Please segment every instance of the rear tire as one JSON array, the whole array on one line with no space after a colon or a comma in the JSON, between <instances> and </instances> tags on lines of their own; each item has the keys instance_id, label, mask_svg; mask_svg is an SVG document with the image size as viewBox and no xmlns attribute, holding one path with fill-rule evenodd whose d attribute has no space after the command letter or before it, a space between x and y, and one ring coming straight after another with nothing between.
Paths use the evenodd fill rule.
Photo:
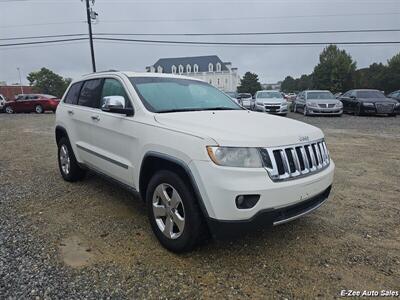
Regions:
<instances>
[{"instance_id":1,"label":"rear tire","mask_svg":"<svg viewBox=\"0 0 400 300\"><path fill-rule=\"evenodd\" d=\"M71 182L82 180L86 174L86 170L82 169L79 165L76 159L69 141L67 137L62 137L58 143L58 159L59 169L62 176L64 180Z\"/></svg>"},{"instance_id":2,"label":"rear tire","mask_svg":"<svg viewBox=\"0 0 400 300\"><path fill-rule=\"evenodd\" d=\"M182 180L176 173L166 170L155 172L148 185L146 193L146 204L148 213L148 217L153 231L161 244L170 251L177 253L191 251L202 239L206 230L202 215L191 187Z\"/></svg>"}]
</instances>

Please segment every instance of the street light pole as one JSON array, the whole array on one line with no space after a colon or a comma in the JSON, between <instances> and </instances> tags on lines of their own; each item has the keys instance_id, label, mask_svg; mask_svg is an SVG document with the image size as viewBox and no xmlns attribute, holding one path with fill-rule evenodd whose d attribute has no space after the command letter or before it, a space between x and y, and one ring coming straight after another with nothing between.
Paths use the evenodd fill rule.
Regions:
<instances>
[{"instance_id":1,"label":"street light pole","mask_svg":"<svg viewBox=\"0 0 400 300\"><path fill-rule=\"evenodd\" d=\"M92 66L93 72L96 72L96 66L94 52L93 40L92 33L92 28L91 17L90 13L91 13L90 9L89 0L86 0L86 8L87 18L89 33L89 38L91 54Z\"/></svg>"},{"instance_id":2,"label":"street light pole","mask_svg":"<svg viewBox=\"0 0 400 300\"><path fill-rule=\"evenodd\" d=\"M25 93L23 91L23 89L22 82L20 69L18 66L17 68L19 75L20 86L21 90L21 94Z\"/></svg>"}]
</instances>

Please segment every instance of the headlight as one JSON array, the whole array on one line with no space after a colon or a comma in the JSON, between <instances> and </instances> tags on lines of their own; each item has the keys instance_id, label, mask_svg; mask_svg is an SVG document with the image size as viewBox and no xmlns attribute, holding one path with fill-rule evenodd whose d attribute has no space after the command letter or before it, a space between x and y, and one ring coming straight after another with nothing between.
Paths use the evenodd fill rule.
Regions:
<instances>
[{"instance_id":1,"label":"headlight","mask_svg":"<svg viewBox=\"0 0 400 300\"><path fill-rule=\"evenodd\" d=\"M317 107L317 103L315 102L307 102L306 105L310 107Z\"/></svg>"},{"instance_id":2,"label":"headlight","mask_svg":"<svg viewBox=\"0 0 400 300\"><path fill-rule=\"evenodd\" d=\"M282 106L288 106L288 102L286 102L288 101L284 102L283 101Z\"/></svg>"},{"instance_id":3,"label":"headlight","mask_svg":"<svg viewBox=\"0 0 400 300\"><path fill-rule=\"evenodd\" d=\"M340 107L339 108L343 107L343 103L339 101L339 102L336 103L336 107Z\"/></svg>"},{"instance_id":4,"label":"headlight","mask_svg":"<svg viewBox=\"0 0 400 300\"><path fill-rule=\"evenodd\" d=\"M374 106L374 103L368 102L363 102L363 106Z\"/></svg>"},{"instance_id":5,"label":"headlight","mask_svg":"<svg viewBox=\"0 0 400 300\"><path fill-rule=\"evenodd\" d=\"M221 166L233 167L252 168L260 168L263 166L259 152L256 148L228 147L207 146L207 151L209 156L214 163Z\"/></svg>"}]
</instances>

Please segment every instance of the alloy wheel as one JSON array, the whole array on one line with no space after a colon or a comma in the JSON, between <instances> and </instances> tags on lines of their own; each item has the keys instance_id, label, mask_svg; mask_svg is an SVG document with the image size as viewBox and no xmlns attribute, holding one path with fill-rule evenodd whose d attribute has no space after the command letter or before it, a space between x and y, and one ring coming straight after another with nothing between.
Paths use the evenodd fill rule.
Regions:
<instances>
[{"instance_id":1,"label":"alloy wheel","mask_svg":"<svg viewBox=\"0 0 400 300\"><path fill-rule=\"evenodd\" d=\"M5 110L7 112L5 113L12 114L14 112L12 108L9 106L7 106Z\"/></svg>"},{"instance_id":2,"label":"alloy wheel","mask_svg":"<svg viewBox=\"0 0 400 300\"><path fill-rule=\"evenodd\" d=\"M70 173L70 168L71 164L69 154L68 148L64 143L60 148L60 154L59 152L61 168L64 174L67 175Z\"/></svg>"},{"instance_id":3,"label":"alloy wheel","mask_svg":"<svg viewBox=\"0 0 400 300\"><path fill-rule=\"evenodd\" d=\"M153 214L157 225L159 229L167 238L171 239L175 239L179 238L182 234L184 230L185 224L185 211L183 203L181 198L178 192L175 188L168 184L164 183L158 185L154 191L152 201Z\"/></svg>"},{"instance_id":4,"label":"alloy wheel","mask_svg":"<svg viewBox=\"0 0 400 300\"><path fill-rule=\"evenodd\" d=\"M43 112L43 108L39 105L38 104L35 108L35 112L39 114L41 114Z\"/></svg>"}]
</instances>

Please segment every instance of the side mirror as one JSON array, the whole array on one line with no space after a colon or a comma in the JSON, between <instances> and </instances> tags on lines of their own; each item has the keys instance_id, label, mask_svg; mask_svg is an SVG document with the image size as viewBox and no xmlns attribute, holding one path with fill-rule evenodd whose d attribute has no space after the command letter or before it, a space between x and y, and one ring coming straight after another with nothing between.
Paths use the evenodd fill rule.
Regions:
<instances>
[{"instance_id":1,"label":"side mirror","mask_svg":"<svg viewBox=\"0 0 400 300\"><path fill-rule=\"evenodd\" d=\"M134 113L133 108L125 108L126 106L126 101L124 97L120 96L107 96L102 99L102 103L101 110L107 112L113 113L124 114L128 116L133 116Z\"/></svg>"}]
</instances>

